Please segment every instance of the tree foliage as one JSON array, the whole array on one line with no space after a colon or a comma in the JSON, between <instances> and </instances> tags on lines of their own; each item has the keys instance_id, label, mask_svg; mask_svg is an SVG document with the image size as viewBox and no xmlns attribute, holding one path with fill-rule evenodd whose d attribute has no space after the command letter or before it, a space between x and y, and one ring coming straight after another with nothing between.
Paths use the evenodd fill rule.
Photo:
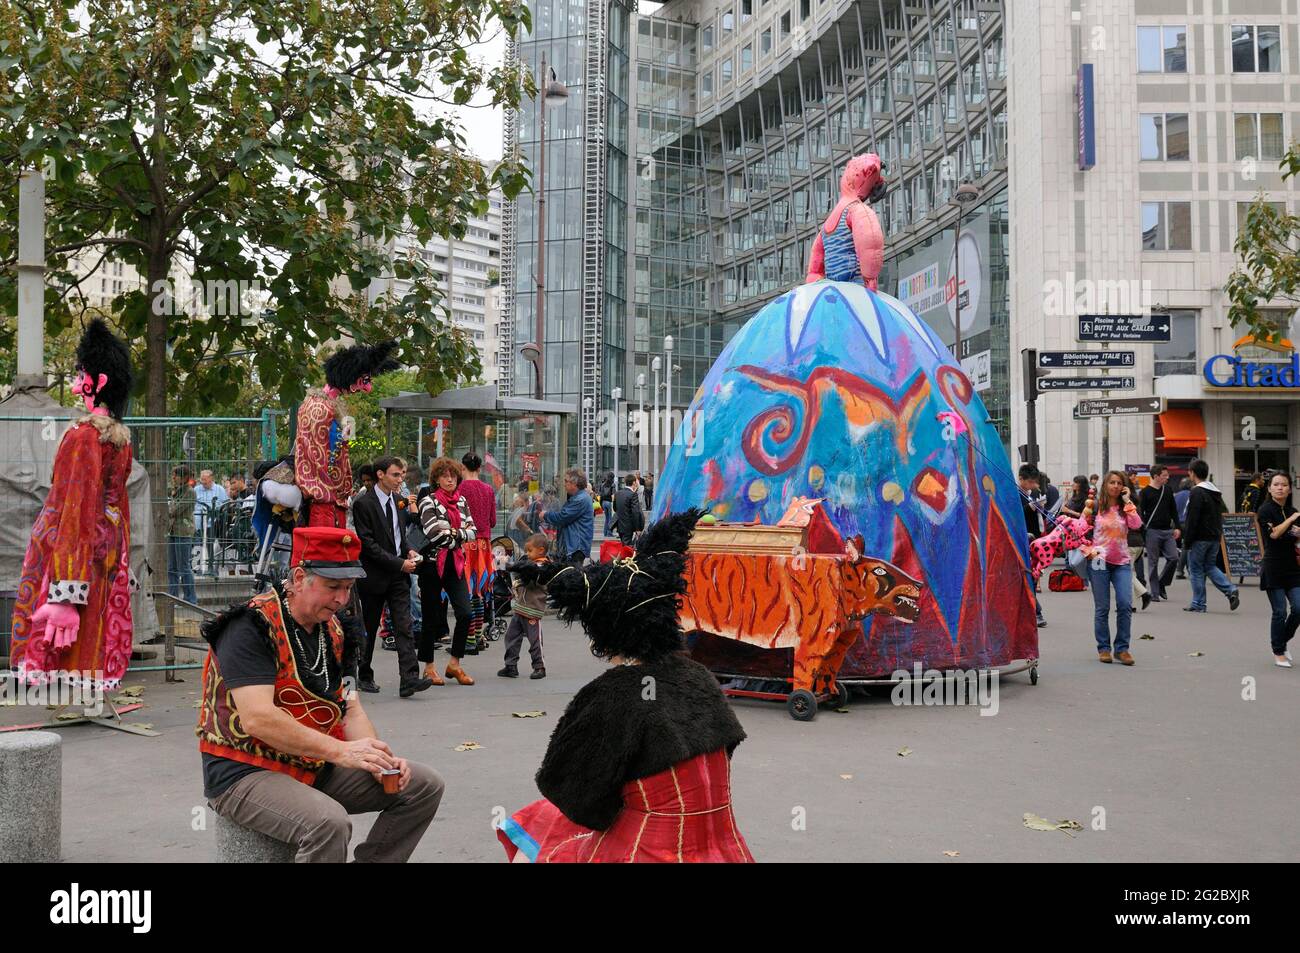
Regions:
<instances>
[{"instance_id":1,"label":"tree foliage","mask_svg":"<svg viewBox=\"0 0 1300 953\"><path fill-rule=\"evenodd\" d=\"M1263 307L1285 305L1293 312L1300 303L1300 217L1272 207L1262 194L1248 209L1233 247L1240 261L1223 288L1230 302L1229 319L1234 326L1243 326L1259 339L1276 340L1287 333L1287 325L1278 325L1273 313L1261 311ZM1283 180L1289 179L1300 173L1300 142L1291 146L1281 163Z\"/></svg>"},{"instance_id":2,"label":"tree foliage","mask_svg":"<svg viewBox=\"0 0 1300 953\"><path fill-rule=\"evenodd\" d=\"M260 383L290 404L319 379L320 345L335 339L401 337L403 356L430 394L480 375L477 351L469 335L453 327L426 262L392 252L399 234L464 236L468 216L485 211L493 184L512 198L527 181L522 169L508 162L489 172L471 155L458 124L436 110L486 94L494 105L512 108L533 84L520 70L474 62L465 48L500 31L527 30L530 16L522 0L13 0L0 6L0 310L14 314L18 176L25 169L44 168L47 180L47 331L54 336L75 322L81 290L69 265L80 255L92 266L116 259L135 266L147 283L114 301L118 324L138 350L148 414L199 412L247 380L247 363L220 359L234 350L248 352ZM256 289L253 312L196 315L188 302L164 293L177 270L203 288ZM376 296L387 278L411 283L409 294Z\"/></svg>"}]
</instances>

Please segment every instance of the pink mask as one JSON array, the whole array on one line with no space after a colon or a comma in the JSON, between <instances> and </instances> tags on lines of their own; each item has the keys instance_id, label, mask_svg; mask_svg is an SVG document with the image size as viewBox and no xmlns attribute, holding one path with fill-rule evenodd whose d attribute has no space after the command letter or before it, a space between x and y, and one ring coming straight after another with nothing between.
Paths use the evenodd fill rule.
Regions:
<instances>
[{"instance_id":1,"label":"pink mask","mask_svg":"<svg viewBox=\"0 0 1300 953\"><path fill-rule=\"evenodd\" d=\"M109 411L104 407L96 405L96 396L106 385L108 380L107 375L102 373L97 376L97 383L93 383L88 375L83 370L78 372L73 384L73 393L81 397L87 412L103 415L108 415Z\"/></svg>"}]
</instances>

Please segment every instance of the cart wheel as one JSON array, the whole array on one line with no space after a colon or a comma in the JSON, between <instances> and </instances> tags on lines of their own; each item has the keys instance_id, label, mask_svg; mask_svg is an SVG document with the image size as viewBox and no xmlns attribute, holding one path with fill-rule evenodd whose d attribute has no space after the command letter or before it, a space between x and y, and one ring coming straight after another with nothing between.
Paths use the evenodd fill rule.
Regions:
<instances>
[{"instance_id":1,"label":"cart wheel","mask_svg":"<svg viewBox=\"0 0 1300 953\"><path fill-rule=\"evenodd\" d=\"M502 638L509 624L508 620L503 618L494 618L488 630L487 635L488 640L493 642L498 641Z\"/></svg>"},{"instance_id":2,"label":"cart wheel","mask_svg":"<svg viewBox=\"0 0 1300 953\"><path fill-rule=\"evenodd\" d=\"M1036 685L1039 679L1037 666L1035 665L1029 669L1029 678L1031 685Z\"/></svg>"},{"instance_id":3,"label":"cart wheel","mask_svg":"<svg viewBox=\"0 0 1300 953\"><path fill-rule=\"evenodd\" d=\"M790 694L787 701L787 708L792 718L799 721L812 721L816 716L818 707L815 695L807 690L799 689Z\"/></svg>"},{"instance_id":4,"label":"cart wheel","mask_svg":"<svg viewBox=\"0 0 1300 953\"><path fill-rule=\"evenodd\" d=\"M836 693L834 697L835 707L838 709L847 708L850 698L850 692L848 686L837 681L836 686Z\"/></svg>"}]
</instances>

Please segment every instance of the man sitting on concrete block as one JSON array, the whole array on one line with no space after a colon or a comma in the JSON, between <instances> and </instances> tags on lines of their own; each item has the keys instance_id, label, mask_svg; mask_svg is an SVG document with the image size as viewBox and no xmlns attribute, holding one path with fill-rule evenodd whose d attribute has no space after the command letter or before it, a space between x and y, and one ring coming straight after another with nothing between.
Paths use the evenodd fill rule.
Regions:
<instances>
[{"instance_id":1,"label":"man sitting on concrete block","mask_svg":"<svg viewBox=\"0 0 1300 953\"><path fill-rule=\"evenodd\" d=\"M350 814L380 811L366 841L356 847L355 860L363 862L405 862L436 814L445 785L432 768L400 758L380 739L354 692L346 690L343 680L344 635L335 615L348 601L354 580L365 575L360 563L360 540L352 530L329 527L295 528L289 580L282 591L278 586L204 624L203 633L210 646L203 673L203 690L197 731L203 766L205 796L217 815L295 847L297 862L344 862L351 833Z\"/></svg>"}]
</instances>

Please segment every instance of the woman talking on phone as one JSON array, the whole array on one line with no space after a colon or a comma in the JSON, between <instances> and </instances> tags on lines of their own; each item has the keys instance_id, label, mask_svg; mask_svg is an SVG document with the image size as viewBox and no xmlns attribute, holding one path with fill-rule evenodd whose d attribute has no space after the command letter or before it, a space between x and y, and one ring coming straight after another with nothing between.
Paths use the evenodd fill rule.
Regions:
<instances>
[{"instance_id":1,"label":"woman talking on phone","mask_svg":"<svg viewBox=\"0 0 1300 953\"><path fill-rule=\"evenodd\" d=\"M1109 624L1110 590L1114 588L1116 607L1116 631L1113 644L1114 658L1129 667L1135 663L1129 650L1132 609L1132 571L1127 535L1141 526L1141 519L1131 499L1131 490L1125 473L1108 471L1101 482L1094 519L1092 501L1085 506L1084 516L1093 526L1093 546L1086 552L1090 559L1090 586L1094 600L1094 631L1100 663L1112 663L1112 642Z\"/></svg>"},{"instance_id":2,"label":"woman talking on phone","mask_svg":"<svg viewBox=\"0 0 1300 953\"><path fill-rule=\"evenodd\" d=\"M1288 473L1276 472L1270 475L1265 486L1266 499L1257 509L1260 535L1263 541L1260 588L1264 589L1272 607L1270 635L1276 666L1292 668L1292 656L1287 646L1300 624L1300 552L1297 548L1300 543L1299 512L1291 503L1291 482Z\"/></svg>"}]
</instances>

